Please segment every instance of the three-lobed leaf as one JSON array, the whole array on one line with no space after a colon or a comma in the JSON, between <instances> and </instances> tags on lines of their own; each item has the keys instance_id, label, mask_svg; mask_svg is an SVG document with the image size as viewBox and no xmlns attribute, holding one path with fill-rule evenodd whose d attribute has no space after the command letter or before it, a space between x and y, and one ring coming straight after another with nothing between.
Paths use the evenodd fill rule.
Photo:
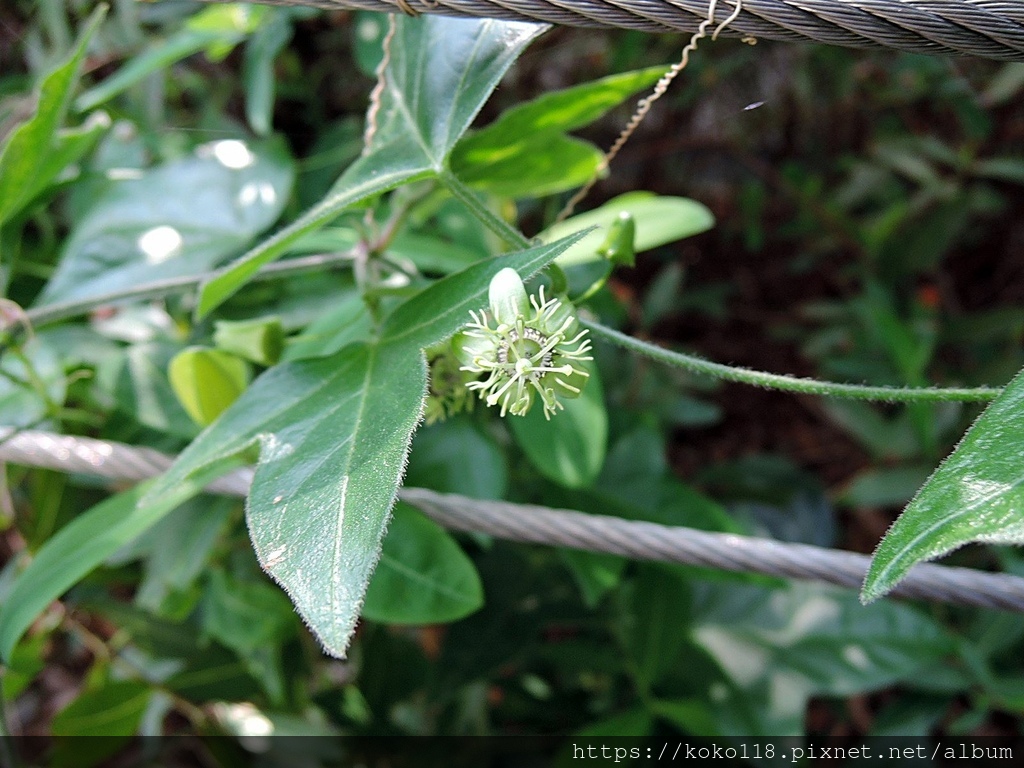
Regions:
<instances>
[{"instance_id":1,"label":"three-lobed leaf","mask_svg":"<svg viewBox=\"0 0 1024 768\"><path fill-rule=\"evenodd\" d=\"M862 592L862 599L868 603L888 593L916 563L938 557L968 543L1024 544L1024 463L1021 459L1024 430L1024 372L1010 382L1002 394L987 407L944 463L935 471L887 533L874 554Z\"/></svg>"},{"instance_id":2,"label":"three-lobed leaf","mask_svg":"<svg viewBox=\"0 0 1024 768\"><path fill-rule=\"evenodd\" d=\"M397 17L383 92L374 118L377 127L364 154L345 171L325 198L290 225L239 258L203 285L196 313L201 317L210 313L247 282L263 266L283 254L295 241L329 222L344 209L405 183L440 173L452 149L517 56L546 26L493 20L462 20L430 16L414 19Z\"/></svg>"},{"instance_id":3,"label":"three-lobed leaf","mask_svg":"<svg viewBox=\"0 0 1024 768\"><path fill-rule=\"evenodd\" d=\"M259 446L260 455L247 506L249 530L260 564L289 594L300 613L329 653L343 656L355 625L366 586L380 553L381 543L405 466L413 432L419 420L427 382L423 348L454 333L466 322L469 310L484 307L491 278L503 267L512 267L527 277L546 265L576 240L571 238L484 261L441 280L406 302L389 317L378 340L350 344L332 356L283 364L267 371L213 424L190 445L142 503L158 500L167 489L231 456L243 456L251 446Z\"/></svg>"}]
</instances>

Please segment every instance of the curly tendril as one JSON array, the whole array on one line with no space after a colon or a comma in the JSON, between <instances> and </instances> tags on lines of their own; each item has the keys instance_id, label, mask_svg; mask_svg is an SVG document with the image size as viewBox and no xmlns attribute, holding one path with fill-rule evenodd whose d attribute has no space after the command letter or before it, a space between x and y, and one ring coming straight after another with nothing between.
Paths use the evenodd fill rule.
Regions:
<instances>
[{"instance_id":1,"label":"curly tendril","mask_svg":"<svg viewBox=\"0 0 1024 768\"><path fill-rule=\"evenodd\" d=\"M571 304L546 296L542 286L537 296L527 296L522 280L514 270L507 268L494 275L489 288L489 311L470 312L472 320L453 340L455 352L462 364L460 370L476 375L476 379L466 384L467 389L477 391L488 406L500 406L501 414L525 415L539 396L547 419L564 407L558 398L578 398L590 375L585 362L592 360L588 331L580 328Z\"/></svg>"}]
</instances>

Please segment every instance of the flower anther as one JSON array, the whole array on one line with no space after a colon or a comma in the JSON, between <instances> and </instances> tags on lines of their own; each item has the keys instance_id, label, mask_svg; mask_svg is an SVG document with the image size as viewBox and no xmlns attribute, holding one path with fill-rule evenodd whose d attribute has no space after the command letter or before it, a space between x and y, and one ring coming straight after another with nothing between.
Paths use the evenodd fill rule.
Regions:
<instances>
[{"instance_id":1,"label":"flower anther","mask_svg":"<svg viewBox=\"0 0 1024 768\"><path fill-rule=\"evenodd\" d=\"M471 320L454 341L456 353L462 363L461 370L479 376L465 385L490 406L500 406L501 415L525 415L539 396L547 419L565 407L558 399L579 397L590 374L585 363L592 360L590 343L585 329L580 330L572 305L557 298L546 296L542 286L537 295L527 296L522 280L514 270L507 268L495 275L489 287L489 311L470 312Z\"/></svg>"}]
</instances>

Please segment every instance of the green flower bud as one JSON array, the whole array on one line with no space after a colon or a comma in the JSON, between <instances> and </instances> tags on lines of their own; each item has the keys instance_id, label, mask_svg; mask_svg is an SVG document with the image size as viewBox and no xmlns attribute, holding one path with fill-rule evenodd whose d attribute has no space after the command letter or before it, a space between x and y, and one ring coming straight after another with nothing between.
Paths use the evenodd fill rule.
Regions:
<instances>
[{"instance_id":1,"label":"green flower bud","mask_svg":"<svg viewBox=\"0 0 1024 768\"><path fill-rule=\"evenodd\" d=\"M469 376L461 367L461 357L455 339L451 343L435 345L425 351L428 363L429 377L429 385L424 410L424 419L428 425L437 422L464 411L471 411L473 406L472 393L465 387Z\"/></svg>"},{"instance_id":2,"label":"green flower bud","mask_svg":"<svg viewBox=\"0 0 1024 768\"><path fill-rule=\"evenodd\" d=\"M516 271L510 268L503 268L491 280L489 288L489 302L491 314L499 325L505 324L513 325L517 317L529 312L530 307L529 300L522 280Z\"/></svg>"}]
</instances>

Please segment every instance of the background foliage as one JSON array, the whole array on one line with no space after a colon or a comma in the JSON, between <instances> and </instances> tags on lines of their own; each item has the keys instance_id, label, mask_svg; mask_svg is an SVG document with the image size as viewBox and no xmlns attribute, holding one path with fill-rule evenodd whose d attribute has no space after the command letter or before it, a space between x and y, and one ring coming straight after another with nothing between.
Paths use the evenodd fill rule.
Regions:
<instances>
[{"instance_id":1,"label":"background foliage","mask_svg":"<svg viewBox=\"0 0 1024 768\"><path fill-rule=\"evenodd\" d=\"M886 405L804 398L702 379L597 343L595 381L557 418L498 419L484 407L415 430L426 382L425 349L454 332L485 299L490 275L511 263L526 277L558 257L577 296L606 269L590 241L558 239L627 206L636 217L638 258L585 303L605 324L716 359L766 370L896 386L1004 384L1024 365L1024 106L1024 66L727 40L704 45L587 204L609 206L563 230L549 227L568 192L587 179L627 115L631 98L654 82L681 47L679 38L401 19L369 149L362 153L363 122L387 20L374 14L183 2L117 3L101 18L88 3L49 1L0 9L0 281L13 308L95 302L88 316L10 338L0 365L0 424L91 435L185 454L164 480L115 495L89 478L8 466L3 522L0 630L8 727L15 733L134 735L166 732L314 734L869 735L1019 734L1024 710L1023 618L998 612L882 601L863 607L853 592L448 534L410 507L397 505L356 626L358 603L408 453L405 483L435 490L869 551L981 410L961 403ZM906 529L960 507L958 465L1005 486L989 539L1019 540L1019 380L971 432L991 461L978 468L969 437L911 507ZM246 520L241 502L199 494L208 471L258 458L260 465ZM197 291L149 301L101 301L104 295L163 278L201 275L222 268ZM333 267L252 283L260 265L313 253L339 254ZM1024 559L1012 549L971 546L953 555L955 563L1024 573ZM966 523L909 556L933 555L978 536Z\"/></svg>"}]
</instances>

